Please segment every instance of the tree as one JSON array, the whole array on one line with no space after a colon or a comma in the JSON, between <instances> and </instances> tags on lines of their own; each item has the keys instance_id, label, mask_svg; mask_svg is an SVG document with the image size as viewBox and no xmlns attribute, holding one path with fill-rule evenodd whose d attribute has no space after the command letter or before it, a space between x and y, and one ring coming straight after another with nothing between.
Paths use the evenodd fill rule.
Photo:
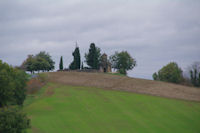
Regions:
<instances>
[{"instance_id":1,"label":"tree","mask_svg":"<svg viewBox=\"0 0 200 133\"><path fill-rule=\"evenodd\" d=\"M63 57L61 55L59 66L59 70L63 70Z\"/></svg>"},{"instance_id":2,"label":"tree","mask_svg":"<svg viewBox=\"0 0 200 133\"><path fill-rule=\"evenodd\" d=\"M47 53L43 51L44 52L41 52L34 56L35 55L28 55L28 58L24 61L20 67L20 68L30 72L33 73L35 72L33 71L44 71L42 72L47 71L49 71L54 69L54 65L55 63L51 58L51 56Z\"/></svg>"},{"instance_id":3,"label":"tree","mask_svg":"<svg viewBox=\"0 0 200 133\"><path fill-rule=\"evenodd\" d=\"M190 77L191 82L194 86L198 86L196 87L200 86L200 62L195 62L189 67Z\"/></svg>"},{"instance_id":4,"label":"tree","mask_svg":"<svg viewBox=\"0 0 200 133\"><path fill-rule=\"evenodd\" d=\"M110 56L110 61L112 65L112 68L117 69L118 72L122 74L125 74L126 75L128 70L129 70L133 69L136 65L136 62L134 58L132 58L130 54L126 51L123 51L119 53L117 52L115 52L115 54Z\"/></svg>"},{"instance_id":5,"label":"tree","mask_svg":"<svg viewBox=\"0 0 200 133\"><path fill-rule=\"evenodd\" d=\"M36 57L40 57L46 60L49 64L49 66L45 66L45 70L49 71L54 69L55 62L52 60L50 55L49 54L49 53L44 52L46 51L42 51L36 55Z\"/></svg>"},{"instance_id":6,"label":"tree","mask_svg":"<svg viewBox=\"0 0 200 133\"><path fill-rule=\"evenodd\" d=\"M27 59L24 61L20 67L24 70L28 71L32 73L34 73L35 69L36 70L35 66L36 60L34 56L32 55L28 55Z\"/></svg>"},{"instance_id":7,"label":"tree","mask_svg":"<svg viewBox=\"0 0 200 133\"><path fill-rule=\"evenodd\" d=\"M0 59L0 133L18 133L25 132L25 128L26 129L30 127L30 121L17 105L23 105L26 95L25 91L25 87L27 79L27 76L25 72L12 67L5 63L3 63Z\"/></svg>"},{"instance_id":8,"label":"tree","mask_svg":"<svg viewBox=\"0 0 200 133\"><path fill-rule=\"evenodd\" d=\"M0 61L0 108L8 105L11 101L13 102L14 100L13 95L14 97L14 91L15 87L13 82L10 82L14 80L13 79L12 75L14 72L14 71L8 64L4 63L2 63L1 59Z\"/></svg>"},{"instance_id":9,"label":"tree","mask_svg":"<svg viewBox=\"0 0 200 133\"><path fill-rule=\"evenodd\" d=\"M48 71L50 67L50 65L48 61L46 60L44 60L46 59L39 56L36 56L35 60L36 58L36 60L34 64L33 63L34 69L34 70L39 72L40 70L44 72L44 71Z\"/></svg>"},{"instance_id":10,"label":"tree","mask_svg":"<svg viewBox=\"0 0 200 133\"><path fill-rule=\"evenodd\" d=\"M81 60L79 59L81 58L80 55L79 47L76 47L73 53L72 52L73 57L74 57L72 62L69 67L69 68L73 70L80 69L81 62L80 64Z\"/></svg>"},{"instance_id":11,"label":"tree","mask_svg":"<svg viewBox=\"0 0 200 133\"><path fill-rule=\"evenodd\" d=\"M2 63L2 61L0 61L0 108L5 106L9 106L11 104L18 105L22 105L25 99L26 93L25 87L27 82L28 78L27 74L23 71L16 69L13 68L7 64L6 63Z\"/></svg>"},{"instance_id":12,"label":"tree","mask_svg":"<svg viewBox=\"0 0 200 133\"><path fill-rule=\"evenodd\" d=\"M14 90L14 96L13 96L17 105L23 105L23 103L26 97L26 89L25 89L27 81L28 81L28 76L25 72L18 69L13 69L15 70L15 74L13 78L15 79L15 86L16 86Z\"/></svg>"},{"instance_id":13,"label":"tree","mask_svg":"<svg viewBox=\"0 0 200 133\"><path fill-rule=\"evenodd\" d=\"M155 75L156 74L157 76L157 78L155 79L162 81L170 82L175 83L181 83L183 80L182 72L181 68L179 68L177 63L173 62L171 62L158 71L158 74L156 73L154 73L154 77Z\"/></svg>"},{"instance_id":14,"label":"tree","mask_svg":"<svg viewBox=\"0 0 200 133\"><path fill-rule=\"evenodd\" d=\"M99 69L100 63L100 59L101 55L100 50L101 52L100 48L96 47L94 43L91 43L90 45L89 52L85 54L85 57L87 65L91 67L93 69Z\"/></svg>"},{"instance_id":15,"label":"tree","mask_svg":"<svg viewBox=\"0 0 200 133\"><path fill-rule=\"evenodd\" d=\"M158 76L156 72L155 73L154 72L152 76L154 80L158 80Z\"/></svg>"}]
</instances>

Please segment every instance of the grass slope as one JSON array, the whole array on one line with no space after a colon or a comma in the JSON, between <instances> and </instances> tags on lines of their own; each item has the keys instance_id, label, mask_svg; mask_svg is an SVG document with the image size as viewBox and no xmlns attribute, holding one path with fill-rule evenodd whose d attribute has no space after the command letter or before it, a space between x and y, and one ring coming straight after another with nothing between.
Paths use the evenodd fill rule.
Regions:
<instances>
[{"instance_id":1,"label":"grass slope","mask_svg":"<svg viewBox=\"0 0 200 133\"><path fill-rule=\"evenodd\" d=\"M29 130L29 133L100 133L173 133L195 133L200 132L200 103L196 102L183 101L163 98L139 94L137 94L119 91L98 89L99 88L66 86L49 82L36 96L29 96L25 102L25 106L24 111L27 112L31 119L32 129Z\"/></svg>"}]
</instances>

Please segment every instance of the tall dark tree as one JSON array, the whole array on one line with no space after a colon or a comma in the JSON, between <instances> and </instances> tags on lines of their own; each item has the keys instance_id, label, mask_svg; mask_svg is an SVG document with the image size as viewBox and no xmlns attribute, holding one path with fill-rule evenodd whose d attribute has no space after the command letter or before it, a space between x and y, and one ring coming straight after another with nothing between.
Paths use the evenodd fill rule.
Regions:
<instances>
[{"instance_id":1,"label":"tall dark tree","mask_svg":"<svg viewBox=\"0 0 200 133\"><path fill-rule=\"evenodd\" d=\"M59 66L59 70L63 70L63 57L61 55Z\"/></svg>"},{"instance_id":2,"label":"tall dark tree","mask_svg":"<svg viewBox=\"0 0 200 133\"><path fill-rule=\"evenodd\" d=\"M73 53L72 52L73 57L74 57L72 62L69 67L72 71L73 70L80 69L81 61L80 53L79 49L80 48L76 46L76 47Z\"/></svg>"},{"instance_id":3,"label":"tall dark tree","mask_svg":"<svg viewBox=\"0 0 200 133\"><path fill-rule=\"evenodd\" d=\"M85 54L86 61L87 65L91 67L93 69L99 69L100 63L100 56L101 58L100 48L96 47L94 43L91 43L90 45L89 52Z\"/></svg>"},{"instance_id":4,"label":"tall dark tree","mask_svg":"<svg viewBox=\"0 0 200 133\"><path fill-rule=\"evenodd\" d=\"M123 51L119 53L117 52L115 52L115 54L111 56L110 57L110 61L112 65L112 68L117 69L118 72L122 74L126 74L125 75L127 74L127 70L131 70L132 69L136 66L136 62L134 58L132 58L130 54L126 51Z\"/></svg>"}]
</instances>

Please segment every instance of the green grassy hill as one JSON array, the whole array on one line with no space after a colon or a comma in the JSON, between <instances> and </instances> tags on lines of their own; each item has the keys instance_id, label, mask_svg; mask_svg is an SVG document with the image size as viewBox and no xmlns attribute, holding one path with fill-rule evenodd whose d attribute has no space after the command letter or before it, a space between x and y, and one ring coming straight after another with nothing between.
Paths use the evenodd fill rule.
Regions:
<instances>
[{"instance_id":1,"label":"green grassy hill","mask_svg":"<svg viewBox=\"0 0 200 133\"><path fill-rule=\"evenodd\" d=\"M109 90L92 87L88 87L70 86L52 82L44 86L36 95L29 95L25 102L24 110L31 119L32 128L27 132L32 133L196 133L200 132L200 103L188 101L163 98L159 97L114 90Z\"/></svg>"}]
</instances>

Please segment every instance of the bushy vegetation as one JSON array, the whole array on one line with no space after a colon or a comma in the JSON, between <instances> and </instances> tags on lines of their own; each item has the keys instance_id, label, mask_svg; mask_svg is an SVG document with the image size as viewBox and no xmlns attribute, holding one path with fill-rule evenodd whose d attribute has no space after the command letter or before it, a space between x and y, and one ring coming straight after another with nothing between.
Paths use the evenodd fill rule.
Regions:
<instances>
[{"instance_id":1,"label":"bushy vegetation","mask_svg":"<svg viewBox=\"0 0 200 133\"><path fill-rule=\"evenodd\" d=\"M20 108L2 108L4 109L0 109L0 133L24 133L27 131L24 129L30 128L30 119L28 119L26 115L22 112Z\"/></svg>"},{"instance_id":2,"label":"bushy vegetation","mask_svg":"<svg viewBox=\"0 0 200 133\"><path fill-rule=\"evenodd\" d=\"M126 75L128 70L129 70L133 69L136 65L136 60L133 58L131 56L127 51L123 51L121 52L115 52L115 54L111 56L110 57L110 61L112 65L112 68L117 69L118 72L122 74L125 74Z\"/></svg>"},{"instance_id":3,"label":"bushy vegetation","mask_svg":"<svg viewBox=\"0 0 200 133\"><path fill-rule=\"evenodd\" d=\"M26 128L30 127L30 122L29 120L24 113L22 113L20 109L16 106L22 106L24 101L26 97L26 92L25 88L28 77L25 72L14 68L5 63L3 63L0 59L0 133L19 133L24 132Z\"/></svg>"},{"instance_id":4,"label":"bushy vegetation","mask_svg":"<svg viewBox=\"0 0 200 133\"><path fill-rule=\"evenodd\" d=\"M164 81L168 82L177 83L181 83L183 80L182 72L181 68L179 68L178 64L174 62L172 62L168 64L159 70L158 73L154 73L153 75L153 79L156 80Z\"/></svg>"}]
</instances>

